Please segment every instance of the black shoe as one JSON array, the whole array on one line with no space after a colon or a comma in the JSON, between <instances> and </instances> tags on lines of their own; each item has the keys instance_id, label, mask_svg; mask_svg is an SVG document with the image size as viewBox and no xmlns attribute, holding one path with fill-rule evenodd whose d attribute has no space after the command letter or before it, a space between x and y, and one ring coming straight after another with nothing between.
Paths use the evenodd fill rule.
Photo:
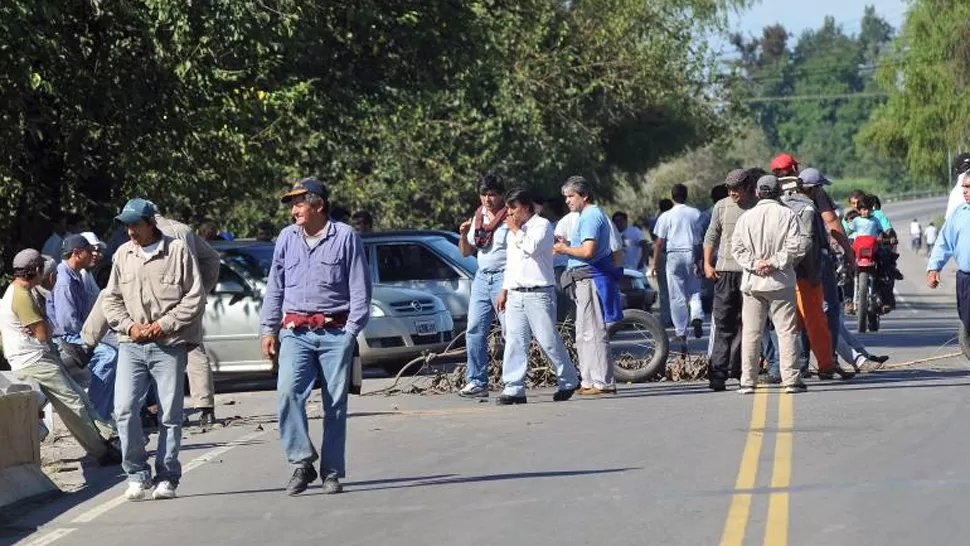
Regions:
<instances>
[{"instance_id":1,"label":"black shoe","mask_svg":"<svg viewBox=\"0 0 970 546\"><path fill-rule=\"evenodd\" d=\"M821 371L817 373L817 376L819 380L830 380L834 379L834 375L835 375L834 371L829 371L823 372Z\"/></svg>"},{"instance_id":2,"label":"black shoe","mask_svg":"<svg viewBox=\"0 0 970 546\"><path fill-rule=\"evenodd\" d=\"M286 486L286 492L291 496L299 494L303 492L307 489L308 484L314 481L318 478L318 472L311 466L305 466L296 469Z\"/></svg>"},{"instance_id":3,"label":"black shoe","mask_svg":"<svg viewBox=\"0 0 970 546\"><path fill-rule=\"evenodd\" d=\"M201 410L198 423L200 427L206 428L211 427L216 423L216 420L214 412L214 408L210 407L201 408Z\"/></svg>"},{"instance_id":4,"label":"black shoe","mask_svg":"<svg viewBox=\"0 0 970 546\"><path fill-rule=\"evenodd\" d=\"M720 378L711 378L709 382L709 387L712 391L716 392L725 391L726 387L725 380Z\"/></svg>"},{"instance_id":5,"label":"black shoe","mask_svg":"<svg viewBox=\"0 0 970 546\"><path fill-rule=\"evenodd\" d=\"M702 322L700 318L696 318L692 320L691 325L693 329L693 333L695 338L701 338L703 334L702 326Z\"/></svg>"},{"instance_id":6,"label":"black shoe","mask_svg":"<svg viewBox=\"0 0 970 546\"><path fill-rule=\"evenodd\" d=\"M884 355L880 356L872 356L868 359L881 364L882 364L889 360L890 357L887 355Z\"/></svg>"},{"instance_id":7,"label":"black shoe","mask_svg":"<svg viewBox=\"0 0 970 546\"><path fill-rule=\"evenodd\" d=\"M338 494L342 492L343 488L336 475L337 474L328 474L323 481L323 493L328 495L333 494Z\"/></svg>"},{"instance_id":8,"label":"black shoe","mask_svg":"<svg viewBox=\"0 0 970 546\"><path fill-rule=\"evenodd\" d=\"M111 441L105 441L106 451L98 460L99 466L115 466L121 464L123 458L120 449L114 446Z\"/></svg>"},{"instance_id":9,"label":"black shoe","mask_svg":"<svg viewBox=\"0 0 970 546\"><path fill-rule=\"evenodd\" d=\"M508 405L525 404L527 403L527 399L525 395L519 396L514 396L501 394L496 401L496 405Z\"/></svg>"},{"instance_id":10,"label":"black shoe","mask_svg":"<svg viewBox=\"0 0 970 546\"><path fill-rule=\"evenodd\" d=\"M553 396L553 401L559 402L568 400L572 397L576 390L576 388L569 389L561 389L556 391Z\"/></svg>"},{"instance_id":11,"label":"black shoe","mask_svg":"<svg viewBox=\"0 0 970 546\"><path fill-rule=\"evenodd\" d=\"M835 374L839 375L840 379L845 380L851 379L856 376L856 372L853 370L847 370L842 368L838 365L836 365L833 370Z\"/></svg>"}]
</instances>

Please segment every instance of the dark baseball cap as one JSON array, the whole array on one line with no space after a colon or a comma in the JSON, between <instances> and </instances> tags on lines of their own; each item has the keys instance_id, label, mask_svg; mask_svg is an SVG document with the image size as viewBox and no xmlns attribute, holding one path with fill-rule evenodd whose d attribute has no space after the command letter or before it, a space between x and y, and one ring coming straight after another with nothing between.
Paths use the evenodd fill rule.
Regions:
<instances>
[{"instance_id":1,"label":"dark baseball cap","mask_svg":"<svg viewBox=\"0 0 970 546\"><path fill-rule=\"evenodd\" d=\"M759 196L774 196L779 194L780 190L780 186L779 179L773 175L765 175L760 177L756 185Z\"/></svg>"},{"instance_id":2,"label":"dark baseball cap","mask_svg":"<svg viewBox=\"0 0 970 546\"><path fill-rule=\"evenodd\" d=\"M126 203L120 214L114 218L119 222L126 225L131 225L136 223L143 218L153 218L155 214L155 206L150 202L141 198L133 198Z\"/></svg>"},{"instance_id":3,"label":"dark baseball cap","mask_svg":"<svg viewBox=\"0 0 970 546\"><path fill-rule=\"evenodd\" d=\"M43 264L43 259L41 254L37 250L28 248L20 251L14 256L11 266L14 271L21 271L39 269Z\"/></svg>"},{"instance_id":4,"label":"dark baseball cap","mask_svg":"<svg viewBox=\"0 0 970 546\"><path fill-rule=\"evenodd\" d=\"M328 199L329 193L325 185L314 177L309 177L301 180L295 183L292 189L286 191L281 194L281 201L288 204L294 198L310 193L320 196L324 199Z\"/></svg>"},{"instance_id":5,"label":"dark baseball cap","mask_svg":"<svg viewBox=\"0 0 970 546\"><path fill-rule=\"evenodd\" d=\"M736 188L744 184L748 177L748 172L744 169L734 169L728 173L723 182L726 187L731 188Z\"/></svg>"},{"instance_id":6,"label":"dark baseball cap","mask_svg":"<svg viewBox=\"0 0 970 546\"><path fill-rule=\"evenodd\" d=\"M811 187L821 185L828 185L832 182L824 176L817 168L806 168L800 173L799 178L801 179L803 187Z\"/></svg>"},{"instance_id":7,"label":"dark baseball cap","mask_svg":"<svg viewBox=\"0 0 970 546\"><path fill-rule=\"evenodd\" d=\"M80 251L87 250L93 250L93 246L83 235L77 234L66 237L63 241L61 250L62 256L67 257L71 255L76 250Z\"/></svg>"},{"instance_id":8,"label":"dark baseball cap","mask_svg":"<svg viewBox=\"0 0 970 546\"><path fill-rule=\"evenodd\" d=\"M970 172L970 153L961 153L955 158L954 163L954 171L956 176L958 176L965 173Z\"/></svg>"}]
</instances>

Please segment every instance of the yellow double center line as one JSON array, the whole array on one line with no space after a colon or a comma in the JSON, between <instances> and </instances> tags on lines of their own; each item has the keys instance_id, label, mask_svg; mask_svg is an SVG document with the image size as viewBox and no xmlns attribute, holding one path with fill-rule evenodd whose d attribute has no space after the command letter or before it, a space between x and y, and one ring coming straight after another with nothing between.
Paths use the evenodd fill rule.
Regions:
<instances>
[{"instance_id":1,"label":"yellow double center line","mask_svg":"<svg viewBox=\"0 0 970 546\"><path fill-rule=\"evenodd\" d=\"M768 390L759 387L755 393L751 419L735 487L720 543L721 546L743 546L757 478L760 455L766 429L768 399ZM793 396L780 394L778 398L778 427L776 435L767 522L764 541L765 546L786 546L788 541L790 502L788 489L790 485L792 456Z\"/></svg>"}]
</instances>

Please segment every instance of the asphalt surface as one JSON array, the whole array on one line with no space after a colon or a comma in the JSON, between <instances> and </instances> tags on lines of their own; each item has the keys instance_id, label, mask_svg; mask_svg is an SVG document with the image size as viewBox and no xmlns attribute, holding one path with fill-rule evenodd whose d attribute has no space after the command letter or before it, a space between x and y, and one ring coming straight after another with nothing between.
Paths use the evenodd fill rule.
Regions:
<instances>
[{"instance_id":1,"label":"asphalt surface","mask_svg":"<svg viewBox=\"0 0 970 546\"><path fill-rule=\"evenodd\" d=\"M945 198L885 206L900 233L905 279L897 284L901 306L884 320L882 331L861 336L872 352L890 354L889 368L845 382L809 380L809 392L789 397L770 387L753 396L709 392L703 383L661 383L621 386L618 396L553 403L550 391L530 392L529 405L503 408L444 396L353 397L351 402L346 493L323 497L319 482L300 497L288 497L280 490L289 475L276 437L273 392L232 393L233 406L221 406L223 417L233 411L243 417L224 429L186 436L182 459L187 469L176 500L132 503L118 499L124 488L121 477L107 470L95 475L89 488L41 506L4 527L0 543L16 541L12 533L22 533L22 544L88 545L261 544L506 544L947 545L968 543L970 521L962 512L970 498L970 471L965 463L969 445L967 361L956 353L953 275L947 272L938 291L925 288L925 259L908 251L908 224L915 216L925 223L945 209ZM379 388L384 380L369 379L364 390Z\"/></svg>"}]
</instances>

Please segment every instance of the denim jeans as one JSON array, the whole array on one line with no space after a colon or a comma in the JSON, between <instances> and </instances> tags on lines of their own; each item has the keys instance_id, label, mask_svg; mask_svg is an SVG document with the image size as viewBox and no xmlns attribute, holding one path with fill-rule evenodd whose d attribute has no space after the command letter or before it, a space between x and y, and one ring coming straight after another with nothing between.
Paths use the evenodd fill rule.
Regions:
<instances>
[{"instance_id":1,"label":"denim jeans","mask_svg":"<svg viewBox=\"0 0 970 546\"><path fill-rule=\"evenodd\" d=\"M772 326L766 330L765 334L762 338L762 353L765 359L768 361L769 367L768 373L772 378L781 379L779 360L777 333Z\"/></svg>"},{"instance_id":2,"label":"denim jeans","mask_svg":"<svg viewBox=\"0 0 970 546\"><path fill-rule=\"evenodd\" d=\"M476 384L488 387L488 365L487 342L494 316L495 305L502 287L504 271L490 272L478 270L472 283L468 314L468 322L466 332L467 366L466 380L470 384ZM505 329L503 312L498 314L504 336Z\"/></svg>"},{"instance_id":3,"label":"denim jeans","mask_svg":"<svg viewBox=\"0 0 970 546\"><path fill-rule=\"evenodd\" d=\"M122 467L128 476L128 482L150 483L151 475L141 422L140 412L153 385L157 394L159 409L158 417L159 427L158 443L155 460L155 473L158 481L167 480L177 484L181 476L181 466L178 458L181 440L184 394L184 380L187 362L187 349L185 345L167 346L152 342L139 343L126 342L119 344L115 389L115 411L123 458Z\"/></svg>"},{"instance_id":4,"label":"denim jeans","mask_svg":"<svg viewBox=\"0 0 970 546\"><path fill-rule=\"evenodd\" d=\"M313 330L299 328L280 330L280 338L277 403L281 441L288 461L293 468L311 466L319 457L309 435L306 405L318 376L322 382L323 424L321 474L344 477L346 469L345 456L347 429L348 390L351 380L351 364L356 346L356 337L339 328Z\"/></svg>"},{"instance_id":5,"label":"denim jeans","mask_svg":"<svg viewBox=\"0 0 970 546\"><path fill-rule=\"evenodd\" d=\"M556 295L554 287L550 287L546 290L533 292L509 291L505 311L505 334L506 341L503 360L503 372L504 394L511 396L521 396L525 394L525 382L528 366L529 348L533 335L546 356L552 363L558 379L559 390L570 390L576 388L578 380L576 368L569 358L568 353L556 327Z\"/></svg>"},{"instance_id":6,"label":"denim jeans","mask_svg":"<svg viewBox=\"0 0 970 546\"><path fill-rule=\"evenodd\" d=\"M839 339L841 328L841 316L843 311L835 269L834 259L829 255L824 255L823 260L822 282L823 284L823 310L827 318L833 350L838 346Z\"/></svg>"},{"instance_id":7,"label":"denim jeans","mask_svg":"<svg viewBox=\"0 0 970 546\"><path fill-rule=\"evenodd\" d=\"M111 421L114 407L115 381L118 356L118 350L105 343L98 343L94 349L87 366L90 373L90 383L88 389L88 395L99 418L105 421ZM83 341L79 334L65 334L62 338L63 342L79 345L83 345Z\"/></svg>"}]
</instances>

